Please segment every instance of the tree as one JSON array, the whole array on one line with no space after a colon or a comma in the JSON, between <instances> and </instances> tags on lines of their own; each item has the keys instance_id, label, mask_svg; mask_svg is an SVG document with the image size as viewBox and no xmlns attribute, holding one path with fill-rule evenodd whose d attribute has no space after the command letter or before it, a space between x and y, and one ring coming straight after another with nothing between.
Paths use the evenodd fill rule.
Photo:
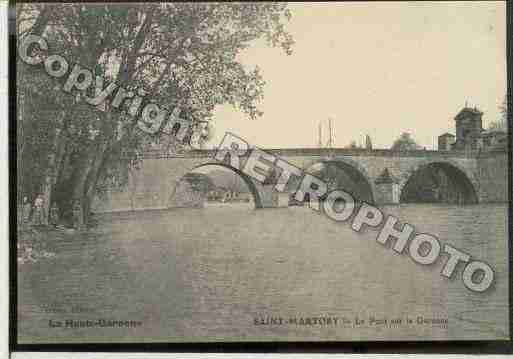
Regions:
<instances>
[{"instance_id":1,"label":"tree","mask_svg":"<svg viewBox=\"0 0 513 359\"><path fill-rule=\"evenodd\" d=\"M391 150L396 151L408 151L420 149L420 147L415 141L412 137L410 133L404 132L403 132L398 139L395 140L391 148Z\"/></svg>"},{"instance_id":2,"label":"tree","mask_svg":"<svg viewBox=\"0 0 513 359\"><path fill-rule=\"evenodd\" d=\"M352 140L348 146L347 147L347 148L352 149L356 149L361 148L356 144L358 143L354 140Z\"/></svg>"},{"instance_id":3,"label":"tree","mask_svg":"<svg viewBox=\"0 0 513 359\"><path fill-rule=\"evenodd\" d=\"M193 123L210 122L215 106L228 103L240 109L252 120L262 115L256 104L262 99L264 81L258 68L245 69L236 56L256 39L265 38L270 46L278 46L290 55L293 40L285 30L285 23L292 16L284 3L149 3L145 4L19 4L17 28L19 41L29 34L42 35L48 40L52 53L66 57L70 63L76 63L93 70L95 74L130 90L141 91L157 103L182 108L181 115ZM61 90L63 82L46 77L41 67L31 67L18 61L18 88L19 108L24 112L18 122L19 144L18 158L20 185L18 192L32 195L42 189L47 207L56 199L61 209L70 208L70 199L81 200L85 223L90 210L92 199L106 183L126 184L127 168L137 166L142 150L155 139L142 131L128 117L127 108L117 111L110 107L92 108L82 100L84 93L64 94ZM169 143L172 151L190 149L192 134L185 141ZM171 129L165 127L152 137L168 135ZM207 132L200 137L201 142L207 140L213 126L209 126Z\"/></svg>"},{"instance_id":4,"label":"tree","mask_svg":"<svg viewBox=\"0 0 513 359\"><path fill-rule=\"evenodd\" d=\"M214 169L208 173L208 176L213 182L216 187L222 187L226 189L230 190L234 192L245 193L249 192L248 185L244 181L241 176L234 172L230 170L222 169Z\"/></svg>"},{"instance_id":5,"label":"tree","mask_svg":"<svg viewBox=\"0 0 513 359\"><path fill-rule=\"evenodd\" d=\"M492 122L491 123L488 128L490 130L495 130L507 132L508 128L508 105L507 101L505 97L502 103L499 107L499 108L501 115L500 119Z\"/></svg>"},{"instance_id":6,"label":"tree","mask_svg":"<svg viewBox=\"0 0 513 359\"><path fill-rule=\"evenodd\" d=\"M184 176L182 180L188 182L192 189L196 191L203 193L201 194L206 194L210 191L216 188L211 178L204 174L200 173L189 173Z\"/></svg>"}]
</instances>

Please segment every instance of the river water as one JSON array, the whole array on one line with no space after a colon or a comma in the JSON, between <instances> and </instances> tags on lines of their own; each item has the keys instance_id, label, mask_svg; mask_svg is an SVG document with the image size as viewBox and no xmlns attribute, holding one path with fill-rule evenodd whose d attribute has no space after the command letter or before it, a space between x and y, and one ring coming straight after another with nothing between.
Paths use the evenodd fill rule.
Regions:
<instances>
[{"instance_id":1,"label":"river water","mask_svg":"<svg viewBox=\"0 0 513 359\"><path fill-rule=\"evenodd\" d=\"M435 234L442 243L450 244L491 265L495 272L495 285L485 293L473 293L462 284L460 265L453 279L441 278L440 272L446 259L442 256L434 265L422 266L413 262L407 254L400 255L375 241L377 230L369 229L356 233L351 230L349 222L337 223L307 208L296 207L259 210L241 204L237 205L213 205L203 209L178 209L100 215L98 229L86 234L64 233L49 240L48 246L56 253L56 257L35 263L20 265L18 280L19 342L24 343L78 342L149 342L268 341L367 340L508 339L508 322L507 205L454 206L409 204L384 208L385 212L413 225L417 231ZM138 326L127 328L100 327L78 328L64 325L66 320L100 320L137 320ZM332 325L317 325L305 318L332 318ZM270 316L275 323L268 326Z\"/></svg>"}]
</instances>

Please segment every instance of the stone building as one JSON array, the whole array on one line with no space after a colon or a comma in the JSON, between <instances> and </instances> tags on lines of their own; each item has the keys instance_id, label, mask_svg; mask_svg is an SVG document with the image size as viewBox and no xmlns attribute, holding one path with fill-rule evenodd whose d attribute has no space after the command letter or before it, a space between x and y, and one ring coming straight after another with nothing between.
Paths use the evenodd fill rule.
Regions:
<instances>
[{"instance_id":1,"label":"stone building","mask_svg":"<svg viewBox=\"0 0 513 359\"><path fill-rule=\"evenodd\" d=\"M507 148L507 133L503 131L499 130L486 130L488 131L483 131L479 137L478 142L478 147L481 148L494 150L492 149L503 149Z\"/></svg>"},{"instance_id":2,"label":"stone building","mask_svg":"<svg viewBox=\"0 0 513 359\"><path fill-rule=\"evenodd\" d=\"M483 113L476 108L464 107L454 118L455 122L456 136L449 133L444 133L438 137L438 151L467 150L475 151L482 150L486 151L498 149L505 149L507 146L507 133L500 130L487 130L483 129L482 118Z\"/></svg>"},{"instance_id":3,"label":"stone building","mask_svg":"<svg viewBox=\"0 0 513 359\"><path fill-rule=\"evenodd\" d=\"M482 118L483 113L476 108L465 107L455 116L456 128L456 141L453 146L453 149L460 150L469 149L474 150L478 150L478 141L479 137L483 131Z\"/></svg>"},{"instance_id":4,"label":"stone building","mask_svg":"<svg viewBox=\"0 0 513 359\"><path fill-rule=\"evenodd\" d=\"M455 142L455 138L454 134L447 133L440 135L438 138L438 150L441 151L450 151Z\"/></svg>"}]
</instances>

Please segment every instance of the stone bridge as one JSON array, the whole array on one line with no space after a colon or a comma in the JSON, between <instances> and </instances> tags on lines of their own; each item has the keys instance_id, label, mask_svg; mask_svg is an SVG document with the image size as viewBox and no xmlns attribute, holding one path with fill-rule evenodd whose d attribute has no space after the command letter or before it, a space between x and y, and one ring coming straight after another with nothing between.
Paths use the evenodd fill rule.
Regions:
<instances>
[{"instance_id":1,"label":"stone bridge","mask_svg":"<svg viewBox=\"0 0 513 359\"><path fill-rule=\"evenodd\" d=\"M466 152L421 150L398 152L389 150L343 149L313 149L264 149L276 156L305 171L311 173L321 164L334 167L354 188L357 193L352 192L356 198L379 205L393 203L407 202L410 197L414 198L417 184L431 172L443 172L446 181L452 184L451 191L458 194L458 203L508 202L508 159L507 152L492 152L474 153ZM254 197L255 208L275 207L277 192L273 189L274 185L262 185L226 163L220 163L214 159L215 150L195 150L182 155L171 156L159 153L146 153L138 170L132 171L127 185L123 190L110 191L102 198L95 201L93 211L113 211L166 208L180 206L175 197L177 186L186 174L205 166L221 166L231 169L245 181Z\"/></svg>"}]
</instances>

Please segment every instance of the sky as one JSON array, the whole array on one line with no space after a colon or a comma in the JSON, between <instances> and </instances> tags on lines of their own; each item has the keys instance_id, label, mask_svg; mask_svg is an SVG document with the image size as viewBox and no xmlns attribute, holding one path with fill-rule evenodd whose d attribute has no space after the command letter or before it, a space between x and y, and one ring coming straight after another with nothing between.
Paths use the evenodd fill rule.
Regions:
<instances>
[{"instance_id":1,"label":"sky","mask_svg":"<svg viewBox=\"0 0 513 359\"><path fill-rule=\"evenodd\" d=\"M323 142L327 144L327 120L332 117L334 133L333 147L345 147L353 140L364 143L365 134L370 135L374 148L388 148L402 132L410 132L419 144L429 149L436 145L437 136L446 132L454 133L454 117L466 103L483 111L484 126L500 117L499 106L506 95L506 27L505 2L365 3L291 3L292 20L285 26L297 41L289 57L281 49L268 47L264 41L257 41L240 55L240 60L249 70L258 64L265 80L264 99L259 105L264 114L254 121L229 105L217 106L214 115L215 135L209 146L219 145L226 130L235 133L253 145L264 148L284 148L317 147L319 122L323 122Z\"/></svg>"}]
</instances>

